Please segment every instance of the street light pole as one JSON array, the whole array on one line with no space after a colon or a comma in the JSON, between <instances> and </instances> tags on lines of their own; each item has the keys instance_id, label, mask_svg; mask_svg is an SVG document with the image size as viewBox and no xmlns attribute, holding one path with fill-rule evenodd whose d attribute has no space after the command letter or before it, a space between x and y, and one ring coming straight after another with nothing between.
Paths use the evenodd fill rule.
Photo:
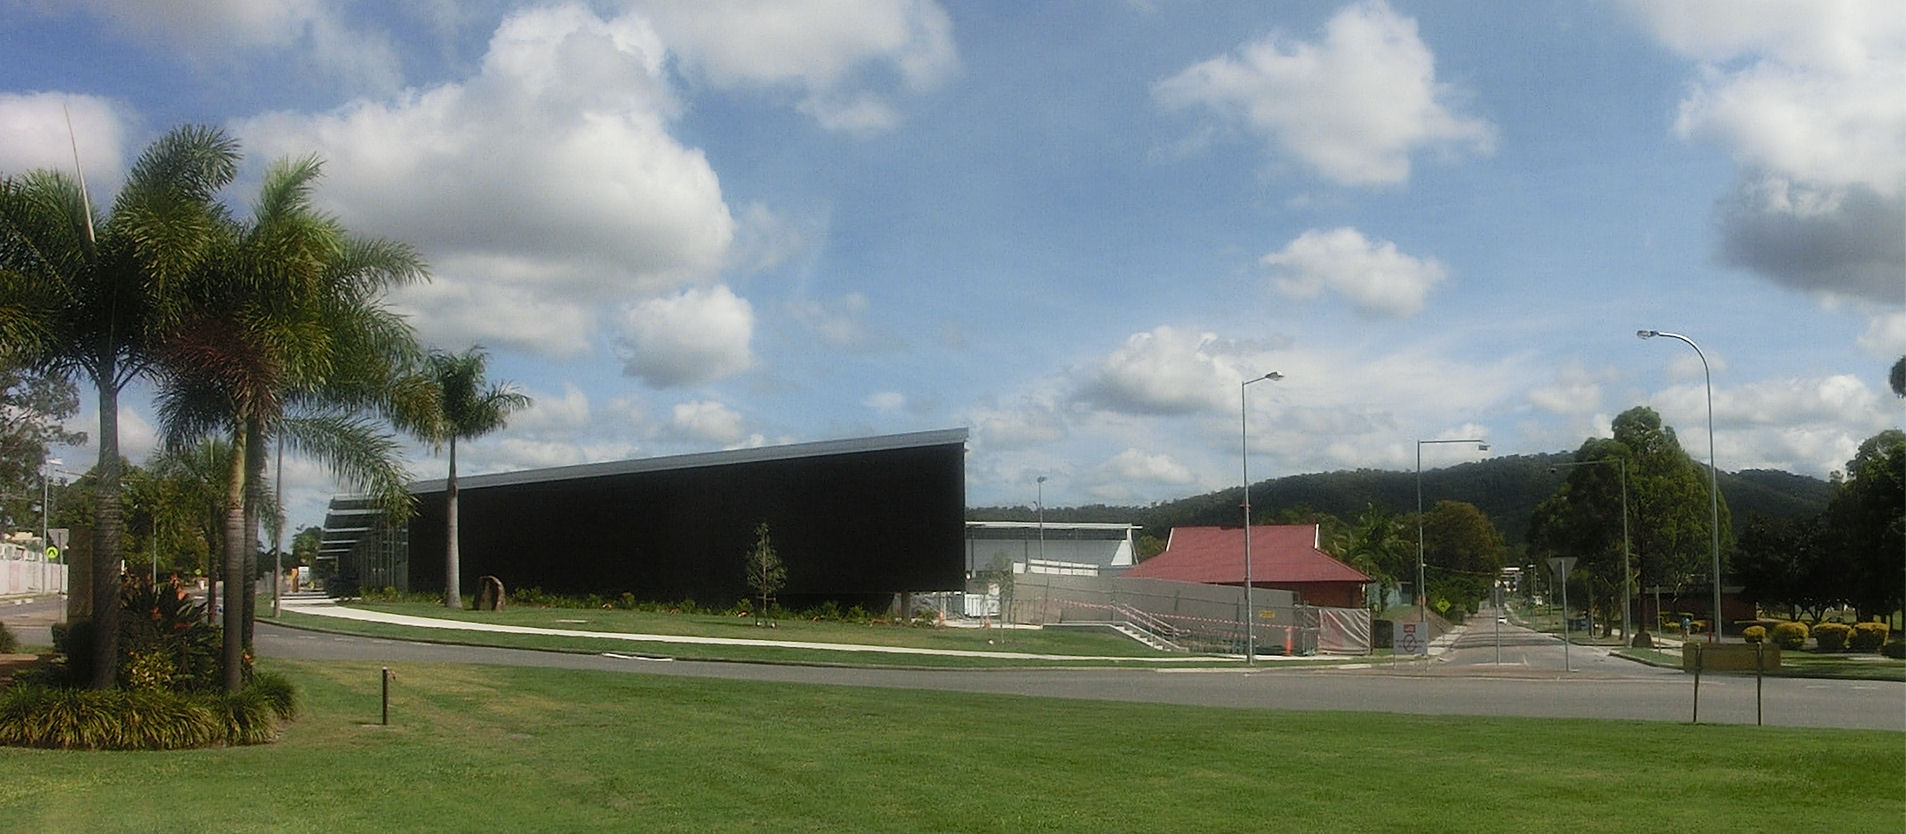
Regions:
<instances>
[{"instance_id":1,"label":"street light pole","mask_svg":"<svg viewBox=\"0 0 1906 834\"><path fill-rule=\"evenodd\" d=\"M1633 593L1631 577L1628 496L1625 478L1625 458L1617 458L1612 460L1595 460L1555 464L1550 470L1593 465L1613 464L1618 466L1620 488L1623 537L1623 579L1622 632L1624 641L1632 643L1633 637L1629 610L1633 601Z\"/></svg>"},{"instance_id":2,"label":"street light pole","mask_svg":"<svg viewBox=\"0 0 1906 834\"><path fill-rule=\"evenodd\" d=\"M1713 591L1712 595L1713 607L1710 620L1710 642L1715 643L1719 641L1722 597L1722 581L1719 540L1718 493L1714 439L1711 371L1704 354L1696 343L1688 337L1677 333L1654 330L1637 330L1637 336L1644 340L1658 336L1675 339L1684 342L1694 349L1703 366L1706 388L1710 483L1711 541Z\"/></svg>"},{"instance_id":3,"label":"street light pole","mask_svg":"<svg viewBox=\"0 0 1906 834\"><path fill-rule=\"evenodd\" d=\"M1443 444L1452 443L1475 444L1479 451L1488 451L1489 447L1485 440L1473 439L1452 439L1420 440L1416 441L1416 491L1418 540L1416 593L1419 603L1419 622L1424 633L1423 637L1427 641L1427 614L1425 576L1424 543L1424 520L1422 478L1422 447L1427 444Z\"/></svg>"},{"instance_id":4,"label":"street light pole","mask_svg":"<svg viewBox=\"0 0 1906 834\"><path fill-rule=\"evenodd\" d=\"M1253 603L1253 584L1251 542L1251 519L1249 493L1251 483L1248 472L1248 401L1246 394L1250 384L1267 380L1274 381L1283 379L1282 373L1274 371L1258 377L1243 381L1240 386L1241 452L1241 466L1244 484L1242 507L1245 605L1244 618L1244 629L1246 633L1246 656L1247 666L1255 664L1255 620L1256 614Z\"/></svg>"}]
</instances>

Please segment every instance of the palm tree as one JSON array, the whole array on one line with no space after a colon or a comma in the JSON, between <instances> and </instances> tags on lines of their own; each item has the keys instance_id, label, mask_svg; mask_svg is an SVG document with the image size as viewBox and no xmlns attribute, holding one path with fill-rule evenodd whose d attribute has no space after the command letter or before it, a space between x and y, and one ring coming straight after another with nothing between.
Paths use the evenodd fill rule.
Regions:
<instances>
[{"instance_id":1,"label":"palm tree","mask_svg":"<svg viewBox=\"0 0 1906 834\"><path fill-rule=\"evenodd\" d=\"M161 336L177 316L183 282L203 264L226 221L215 194L236 175L237 145L216 128L189 126L175 129L148 147L135 163L107 215L96 219L80 183L57 172L35 171L0 183L0 345L21 365L68 378L83 376L96 387L100 422L90 601L93 688L111 688L117 677L118 595L123 530L121 504L123 472L118 445L118 397L130 381L152 374Z\"/></svg>"},{"instance_id":2,"label":"palm tree","mask_svg":"<svg viewBox=\"0 0 1906 834\"><path fill-rule=\"evenodd\" d=\"M457 440L476 438L505 426L509 415L532 404L530 398L505 383L490 384L485 381L487 356L479 345L457 355L433 350L426 358L422 372L421 401L413 406L407 427L421 439L448 450L448 475L446 483L446 538L444 606L461 609L458 528L458 491L456 469Z\"/></svg>"},{"instance_id":3,"label":"palm tree","mask_svg":"<svg viewBox=\"0 0 1906 834\"><path fill-rule=\"evenodd\" d=\"M314 158L275 164L268 172L251 222L231 225L209 266L198 274L189 292L190 308L170 335L164 354L169 371L158 400L169 446L210 435L229 437L233 451L224 499L224 684L230 692L243 686L244 650L250 629L249 583L263 494L264 449L270 437L282 436L295 451L320 458L341 478L407 509L404 475L393 438L379 432L371 416L390 380L419 352L408 325L381 304L385 289L424 277L422 263L408 246L389 242L353 240L334 220L311 208L311 192L322 166Z\"/></svg>"}]
</instances>

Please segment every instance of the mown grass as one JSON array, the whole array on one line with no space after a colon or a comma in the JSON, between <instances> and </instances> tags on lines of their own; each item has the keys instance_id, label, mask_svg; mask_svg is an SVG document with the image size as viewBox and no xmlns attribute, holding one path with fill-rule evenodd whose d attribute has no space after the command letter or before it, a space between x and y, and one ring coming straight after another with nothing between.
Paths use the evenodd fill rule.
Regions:
<instances>
[{"instance_id":1,"label":"mown grass","mask_svg":"<svg viewBox=\"0 0 1906 834\"><path fill-rule=\"evenodd\" d=\"M1906 805L1899 783L1906 756L1899 733L1649 723L1278 712L710 680L618 673L446 665L394 665L390 726L379 726L379 668L371 663L271 662L306 694L306 712L275 745L172 753L86 753L0 748L0 830L145 831L157 826L202 831L318 832L395 831L901 831L905 832L1382 831L1898 830Z\"/></svg>"},{"instance_id":2,"label":"mown grass","mask_svg":"<svg viewBox=\"0 0 1906 834\"><path fill-rule=\"evenodd\" d=\"M933 628L825 622L780 621L772 630L729 617L612 610L512 609L501 612L450 611L439 606L412 603L378 604L363 607L432 619L612 633L690 636L762 641L762 645L725 645L414 627L284 611L278 622L296 627L387 638L559 651L610 652L665 656L677 659L946 668L1103 666L1136 665L1239 665L1239 658L1192 657L1155 651L1126 637L1090 630L1063 628L1028 630ZM1024 653L1079 659L980 657L779 647L765 644L770 641L886 646L977 652L993 655ZM1279 661L1283 663L1333 663L1341 659Z\"/></svg>"}]
</instances>

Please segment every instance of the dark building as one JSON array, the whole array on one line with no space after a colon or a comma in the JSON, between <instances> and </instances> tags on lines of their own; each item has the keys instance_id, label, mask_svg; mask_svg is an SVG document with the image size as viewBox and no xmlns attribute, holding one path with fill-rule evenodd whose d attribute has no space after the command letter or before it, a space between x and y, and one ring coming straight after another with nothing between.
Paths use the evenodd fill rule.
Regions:
<instances>
[{"instance_id":1,"label":"dark building","mask_svg":"<svg viewBox=\"0 0 1906 834\"><path fill-rule=\"evenodd\" d=\"M640 599L725 605L750 596L742 565L758 524L768 523L773 545L787 569L787 583L777 596L788 606L826 599L883 602L895 593L961 589L963 585L965 428L937 431L459 477L460 581L464 595L473 594L479 576L496 575L509 590L532 587L559 594L616 596L627 592ZM370 551L342 557L340 574L367 576L381 569L402 573L404 591L439 591L444 584L445 482L437 479L412 486L419 510L408 526L406 560Z\"/></svg>"}]
</instances>

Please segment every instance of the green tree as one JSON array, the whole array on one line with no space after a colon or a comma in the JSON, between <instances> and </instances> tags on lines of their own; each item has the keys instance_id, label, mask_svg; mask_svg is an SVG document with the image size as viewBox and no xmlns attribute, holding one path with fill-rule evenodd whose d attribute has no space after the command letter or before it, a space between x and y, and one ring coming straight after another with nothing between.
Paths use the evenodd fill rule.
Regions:
<instances>
[{"instance_id":1,"label":"green tree","mask_svg":"<svg viewBox=\"0 0 1906 834\"><path fill-rule=\"evenodd\" d=\"M96 218L79 183L55 171L35 171L0 181L0 344L15 364L63 378L85 377L97 391L99 420L96 506L91 547L91 586L78 613L91 620L91 686L111 689L117 682L119 591L123 533L120 500L123 473L119 448L118 397L127 384L152 373L158 347L176 319L181 284L202 265L224 226L224 210L214 197L235 175L238 157L235 143L216 128L191 126L174 129L145 150L135 162L108 213Z\"/></svg>"},{"instance_id":2,"label":"green tree","mask_svg":"<svg viewBox=\"0 0 1906 834\"><path fill-rule=\"evenodd\" d=\"M456 460L458 440L474 439L504 427L510 414L530 406L532 400L507 383L489 383L486 379L487 355L481 347L473 347L458 355L434 350L425 359L423 372L411 386L412 393L402 421L407 429L439 449L447 447L445 587L442 604L450 608L461 608L457 470Z\"/></svg>"},{"instance_id":3,"label":"green tree","mask_svg":"<svg viewBox=\"0 0 1906 834\"><path fill-rule=\"evenodd\" d=\"M1624 470L1633 470L1631 450L1615 439L1590 438L1574 454L1573 465L1556 491L1533 510L1527 543L1545 560L1550 556L1566 556L1578 559L1570 580L1580 583L1579 595L1570 597L1603 614L1605 634L1620 620L1629 578L1623 572L1635 570L1632 553L1624 549L1632 547L1635 503L1633 495L1623 496ZM1631 517L1624 520L1621 513L1625 504Z\"/></svg>"},{"instance_id":4,"label":"green tree","mask_svg":"<svg viewBox=\"0 0 1906 834\"><path fill-rule=\"evenodd\" d=\"M223 675L228 692L242 687L244 650L251 623L250 577L256 576L257 529L267 505L262 476L268 439L282 437L294 452L316 458L349 484L382 497L395 513L408 508L395 440L378 431L371 415L389 403L384 392L416 350L414 336L400 317L381 306L387 288L424 277L421 263L407 245L355 239L310 204L321 166L315 158L273 164L267 173L251 221L227 223L219 245L188 287L189 307L167 339L163 354L168 372L158 400L169 447L210 436L228 437L233 448L224 498L223 577L225 584Z\"/></svg>"},{"instance_id":5,"label":"green tree","mask_svg":"<svg viewBox=\"0 0 1906 834\"><path fill-rule=\"evenodd\" d=\"M1506 552L1502 535L1488 517L1471 503L1443 500L1436 503L1423 519L1425 578L1431 605L1441 611L1453 606L1468 612L1476 611L1500 574Z\"/></svg>"},{"instance_id":6,"label":"green tree","mask_svg":"<svg viewBox=\"0 0 1906 834\"><path fill-rule=\"evenodd\" d=\"M84 444L86 434L65 431L60 421L78 412L77 387L69 380L0 365L0 530L39 529L39 516L33 508L41 498L43 466L51 446Z\"/></svg>"},{"instance_id":7,"label":"green tree","mask_svg":"<svg viewBox=\"0 0 1906 834\"><path fill-rule=\"evenodd\" d=\"M776 593L787 583L787 568L771 542L769 523L764 521L758 524L755 530L755 543L746 554L745 565L747 584L759 600L758 623L766 622Z\"/></svg>"},{"instance_id":8,"label":"green tree","mask_svg":"<svg viewBox=\"0 0 1906 834\"><path fill-rule=\"evenodd\" d=\"M1397 591L1404 577L1413 575L1414 561L1414 543L1409 540L1402 518L1380 505L1372 503L1366 505L1348 532L1348 543L1343 557L1346 562L1371 576L1380 590L1368 601L1373 608L1379 606L1387 595L1381 590Z\"/></svg>"},{"instance_id":9,"label":"green tree","mask_svg":"<svg viewBox=\"0 0 1906 834\"><path fill-rule=\"evenodd\" d=\"M1821 517L1787 519L1751 513L1734 559L1735 576L1743 584L1746 599L1768 606L1785 606L1794 619L1803 615L1816 623L1821 619L1824 609L1844 602L1845 583L1836 576L1839 567L1831 557L1832 547Z\"/></svg>"},{"instance_id":10,"label":"green tree","mask_svg":"<svg viewBox=\"0 0 1906 834\"><path fill-rule=\"evenodd\" d=\"M1628 472L1633 555L1644 584L1670 586L1678 592L1695 579L1712 580L1712 525L1707 474L1680 448L1673 429L1663 424L1659 415L1651 409L1637 405L1613 419L1613 440L1631 454ZM1718 497L1723 572L1733 541L1729 506L1724 495Z\"/></svg>"},{"instance_id":11,"label":"green tree","mask_svg":"<svg viewBox=\"0 0 1906 834\"><path fill-rule=\"evenodd\" d=\"M1844 579L1844 597L1853 603L1862 619L1889 615L1898 610L1906 593L1906 432L1890 428L1864 441L1847 465L1846 478L1823 515L1829 538L1842 567L1837 573Z\"/></svg>"}]
</instances>

